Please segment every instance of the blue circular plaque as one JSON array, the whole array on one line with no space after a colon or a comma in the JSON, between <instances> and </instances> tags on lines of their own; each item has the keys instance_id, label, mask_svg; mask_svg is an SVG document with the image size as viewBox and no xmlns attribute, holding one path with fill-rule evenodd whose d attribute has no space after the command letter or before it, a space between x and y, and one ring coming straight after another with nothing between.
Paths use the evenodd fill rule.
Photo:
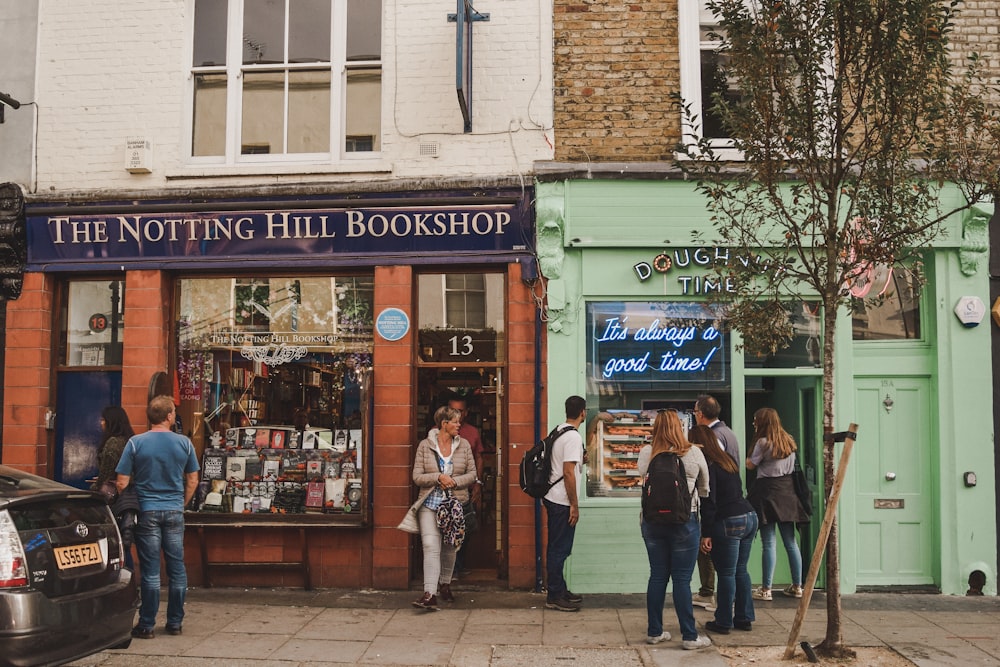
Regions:
<instances>
[{"instance_id":1,"label":"blue circular plaque","mask_svg":"<svg viewBox=\"0 0 1000 667\"><path fill-rule=\"evenodd\" d=\"M405 312L397 308L387 308L380 313L376 319L375 326L378 333L387 341L397 341L404 337L409 331L409 318Z\"/></svg>"}]
</instances>

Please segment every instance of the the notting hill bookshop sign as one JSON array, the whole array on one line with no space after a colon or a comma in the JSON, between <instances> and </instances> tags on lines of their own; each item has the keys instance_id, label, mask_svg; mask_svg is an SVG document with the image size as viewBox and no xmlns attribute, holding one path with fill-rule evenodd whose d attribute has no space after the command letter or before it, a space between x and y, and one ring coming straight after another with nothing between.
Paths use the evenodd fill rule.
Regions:
<instances>
[{"instance_id":1,"label":"the notting hill bookshop sign","mask_svg":"<svg viewBox=\"0 0 1000 667\"><path fill-rule=\"evenodd\" d=\"M704 304L671 302L590 302L587 307L589 341L588 350L588 367L592 379L597 381L625 383L661 383L720 382L726 380L726 340L719 317L711 307Z\"/></svg>"},{"instance_id":2,"label":"the notting hill bookshop sign","mask_svg":"<svg viewBox=\"0 0 1000 667\"><path fill-rule=\"evenodd\" d=\"M526 208L512 203L479 206L430 206L426 207L259 210L220 212L69 214L32 215L28 216L29 267L38 270L51 263L126 263L130 261L211 258L296 257L343 255L383 257L394 254L466 251L484 253L527 251L526 240L533 236Z\"/></svg>"}]
</instances>

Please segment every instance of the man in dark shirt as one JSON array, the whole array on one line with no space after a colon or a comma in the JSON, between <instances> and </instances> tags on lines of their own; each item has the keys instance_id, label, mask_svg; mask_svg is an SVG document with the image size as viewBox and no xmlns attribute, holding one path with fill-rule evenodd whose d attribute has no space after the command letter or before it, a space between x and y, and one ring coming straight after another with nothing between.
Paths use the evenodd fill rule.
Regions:
<instances>
[{"instance_id":1,"label":"man in dark shirt","mask_svg":"<svg viewBox=\"0 0 1000 667\"><path fill-rule=\"evenodd\" d=\"M711 428L719 442L720 447L738 464L740 463L739 443L736 435L719 417L721 410L721 406L715 398L707 394L698 396L693 411L697 424L707 426ZM714 591L715 587L715 572L710 556L703 552L699 551L698 558L698 567L700 579L700 589L691 596L693 604L712 611L715 607Z\"/></svg>"}]
</instances>

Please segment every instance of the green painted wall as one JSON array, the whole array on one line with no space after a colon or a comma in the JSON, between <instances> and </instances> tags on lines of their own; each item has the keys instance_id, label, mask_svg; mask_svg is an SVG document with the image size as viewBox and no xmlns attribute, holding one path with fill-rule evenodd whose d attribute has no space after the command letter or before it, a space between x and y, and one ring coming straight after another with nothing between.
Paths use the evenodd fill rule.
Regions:
<instances>
[{"instance_id":1,"label":"green painted wall","mask_svg":"<svg viewBox=\"0 0 1000 667\"><path fill-rule=\"evenodd\" d=\"M996 594L995 478L993 474L992 387L989 369L989 316L976 328L963 328L952 311L961 296L977 296L989 302L984 247L968 219L949 221L949 234L930 255L923 310L925 337L921 343L852 343L850 314L842 313L839 328L835 407L839 428L845 429L854 418L854 374L931 377L936 411L932 436L935 583L947 594L965 594L969 572L979 568L987 574L987 593ZM538 254L544 275L548 277L548 416L553 424L562 413L563 398L571 394L587 395L585 305L590 300L643 300L703 298L684 292L675 272L640 282L631 268L639 261L649 262L664 249L696 247L691 234L700 230L711 238L711 227L701 197L690 184L681 182L588 180L537 184ZM644 592L649 569L640 534L637 499L583 498L574 552L567 564L570 588L579 592ZM848 473L839 509L843 593L855 592L858 584L857 553L868 545L857 543L855 527L857 480ZM746 423L742 356L732 348L732 425L746 453ZM782 391L796 392L807 385L822 391L817 373L809 370L774 373L785 378ZM775 586L788 580L784 554L779 541ZM755 583L760 581L759 540L749 569ZM964 470L978 473L978 486L967 489L961 481ZM862 423L857 447L887 446L866 438ZM813 536L822 517L814 516ZM798 416L786 417L795 427Z\"/></svg>"}]
</instances>

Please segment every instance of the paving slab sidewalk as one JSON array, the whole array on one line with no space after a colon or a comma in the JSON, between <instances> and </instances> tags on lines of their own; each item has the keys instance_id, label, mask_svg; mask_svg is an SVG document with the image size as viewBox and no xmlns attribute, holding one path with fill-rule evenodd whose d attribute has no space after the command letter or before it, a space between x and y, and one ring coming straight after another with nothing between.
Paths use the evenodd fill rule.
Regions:
<instances>
[{"instance_id":1,"label":"paving slab sidewalk","mask_svg":"<svg viewBox=\"0 0 1000 667\"><path fill-rule=\"evenodd\" d=\"M544 596L530 592L456 588L457 601L440 612L417 611L409 604L416 594L409 591L252 589L234 588L189 590L182 636L166 636L161 618L154 640L134 640L127 651L107 651L73 663L76 667L189 666L235 664L262 667L334 667L338 665L460 665L464 667L542 667L549 665L648 667L652 666L721 667L728 665L717 649L728 646L785 646L798 602L787 598L757 605L753 632L711 636L716 646L698 651L681 651L676 619L668 606L663 619L674 640L653 647L645 644L645 595L587 595L583 610L575 614L544 609ZM889 646L920 667L959 665L1000 665L1000 598L897 594L860 594L843 597L845 642L851 646ZM825 634L825 600L820 592L813 599L800 639L817 644ZM696 607L699 629L713 614Z\"/></svg>"}]
</instances>

